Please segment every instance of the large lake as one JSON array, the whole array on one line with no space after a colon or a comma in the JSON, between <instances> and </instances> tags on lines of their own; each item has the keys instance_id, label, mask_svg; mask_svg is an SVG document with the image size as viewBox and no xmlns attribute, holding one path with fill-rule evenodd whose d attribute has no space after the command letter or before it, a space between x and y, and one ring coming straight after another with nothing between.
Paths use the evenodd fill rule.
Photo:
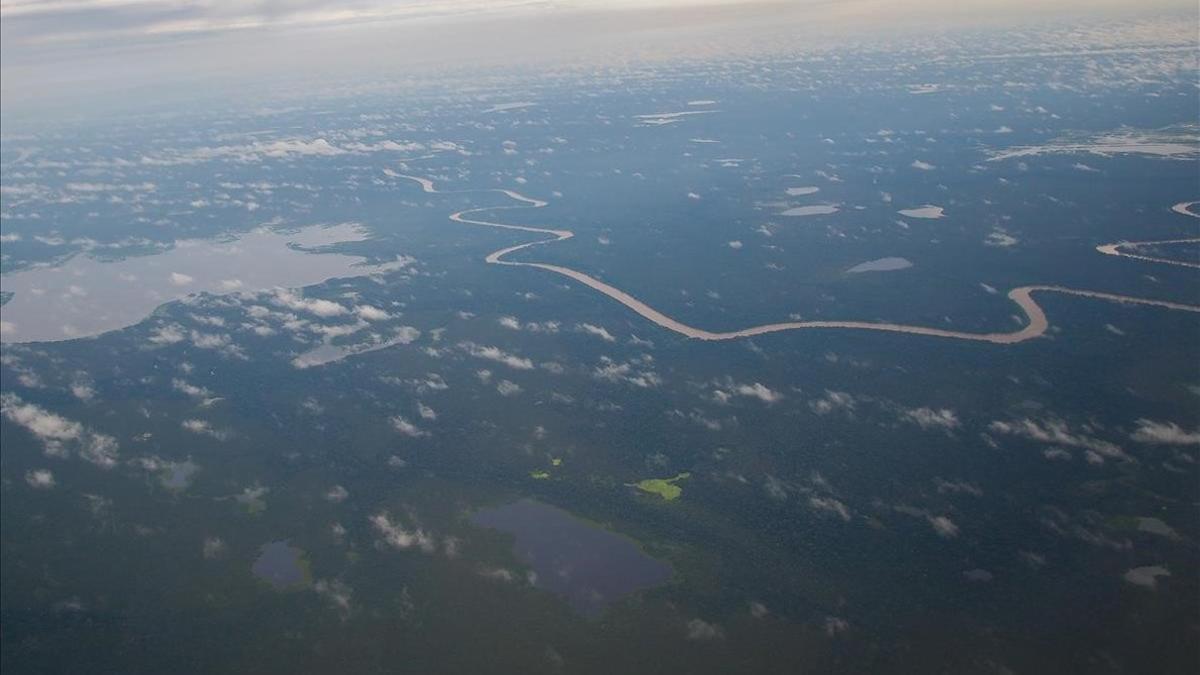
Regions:
<instances>
[{"instance_id":1,"label":"large lake","mask_svg":"<svg viewBox=\"0 0 1200 675\"><path fill-rule=\"evenodd\" d=\"M614 601L628 594L665 583L671 576L671 566L644 553L633 540L584 521L561 509L529 499L524 499L514 503L477 512L471 516L472 523L515 535L514 552L536 572L536 586L560 595L577 611L587 616L598 616Z\"/></svg>"},{"instance_id":2,"label":"large lake","mask_svg":"<svg viewBox=\"0 0 1200 675\"><path fill-rule=\"evenodd\" d=\"M30 268L2 276L0 286L13 297L4 305L0 342L58 341L92 336L133 325L150 315L161 304L201 292L217 293L313 285L331 278L368 274L378 268L363 264L359 257L336 253L315 254L305 250L366 238L365 229L351 223L331 226L312 226L290 231L260 228L239 236L222 239L177 241L172 248L159 254L104 261L80 253L59 266Z\"/></svg>"}]
</instances>

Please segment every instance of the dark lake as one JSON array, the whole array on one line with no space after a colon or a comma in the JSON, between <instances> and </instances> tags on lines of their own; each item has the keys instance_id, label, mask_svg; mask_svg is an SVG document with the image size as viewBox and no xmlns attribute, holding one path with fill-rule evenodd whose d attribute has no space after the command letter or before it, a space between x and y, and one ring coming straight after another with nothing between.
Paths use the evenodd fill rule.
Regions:
<instances>
[{"instance_id":1,"label":"dark lake","mask_svg":"<svg viewBox=\"0 0 1200 675\"><path fill-rule=\"evenodd\" d=\"M264 545L259 556L253 564L251 570L255 576L269 583L278 590L305 585L309 582L309 572L306 566L301 549L289 545L287 541L276 541Z\"/></svg>"},{"instance_id":2,"label":"dark lake","mask_svg":"<svg viewBox=\"0 0 1200 675\"><path fill-rule=\"evenodd\" d=\"M477 512L471 516L472 523L515 535L514 551L537 575L535 585L560 595L577 611L587 616L598 616L614 601L625 595L665 583L672 576L669 565L644 553L633 540L584 521L561 509L529 499L524 499L514 503Z\"/></svg>"}]
</instances>

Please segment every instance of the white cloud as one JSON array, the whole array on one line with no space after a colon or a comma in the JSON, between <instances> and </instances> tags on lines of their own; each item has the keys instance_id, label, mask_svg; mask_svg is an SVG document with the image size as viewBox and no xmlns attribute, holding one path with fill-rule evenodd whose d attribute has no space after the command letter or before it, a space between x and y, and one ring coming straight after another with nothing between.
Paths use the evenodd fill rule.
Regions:
<instances>
[{"instance_id":1,"label":"white cloud","mask_svg":"<svg viewBox=\"0 0 1200 675\"><path fill-rule=\"evenodd\" d=\"M172 272L169 276L170 283L176 286L184 286L192 283L196 280L189 275L177 272Z\"/></svg>"},{"instance_id":2,"label":"white cloud","mask_svg":"<svg viewBox=\"0 0 1200 675\"><path fill-rule=\"evenodd\" d=\"M583 323L581 324L577 324L576 329L582 332L590 334L599 337L607 342L615 342L616 338L604 328L588 323Z\"/></svg>"},{"instance_id":3,"label":"white cloud","mask_svg":"<svg viewBox=\"0 0 1200 675\"><path fill-rule=\"evenodd\" d=\"M204 558L209 559L216 559L222 557L227 549L227 544L219 537L211 536L205 538L202 545L202 553Z\"/></svg>"},{"instance_id":4,"label":"white cloud","mask_svg":"<svg viewBox=\"0 0 1200 675\"><path fill-rule=\"evenodd\" d=\"M1121 448L1113 443L1072 431L1065 421L1055 418L1036 420L1026 418L1014 421L993 421L989 426L989 431L1022 437L1038 442L1054 445L1062 445L1087 449L1105 457L1129 461L1133 461Z\"/></svg>"},{"instance_id":5,"label":"white cloud","mask_svg":"<svg viewBox=\"0 0 1200 675\"><path fill-rule=\"evenodd\" d=\"M783 394L773 390L758 382L750 384L736 384L732 390L738 395L752 398L756 398L765 403L770 404L775 403L783 399Z\"/></svg>"},{"instance_id":6,"label":"white cloud","mask_svg":"<svg viewBox=\"0 0 1200 675\"><path fill-rule=\"evenodd\" d=\"M924 429L936 429L951 430L962 426L954 411L950 409L935 409L927 407L921 407L904 411L903 418L907 421L914 423Z\"/></svg>"},{"instance_id":7,"label":"white cloud","mask_svg":"<svg viewBox=\"0 0 1200 675\"><path fill-rule=\"evenodd\" d=\"M101 468L111 468L115 466L119 448L116 438L89 430L85 426L33 404L27 404L15 394L0 395L0 412L13 423L22 426L41 441L45 454L52 456L66 456L73 447L81 458Z\"/></svg>"},{"instance_id":8,"label":"white cloud","mask_svg":"<svg viewBox=\"0 0 1200 675\"><path fill-rule=\"evenodd\" d=\"M353 608L352 603L353 589L340 580L329 580L321 579L314 583L313 590L320 596L325 598L334 608L343 619L347 618L351 613Z\"/></svg>"},{"instance_id":9,"label":"white cloud","mask_svg":"<svg viewBox=\"0 0 1200 675\"><path fill-rule=\"evenodd\" d=\"M1159 422L1143 418L1137 421L1138 428L1129 436L1134 440L1141 443L1171 445L1200 445L1200 431L1188 431L1171 422Z\"/></svg>"},{"instance_id":10,"label":"white cloud","mask_svg":"<svg viewBox=\"0 0 1200 675\"><path fill-rule=\"evenodd\" d=\"M600 364L593 371L593 376L598 379L611 382L624 382L642 388L651 388L659 386L664 380L654 371L645 366L650 362L648 357L642 357L631 362L619 363L604 355Z\"/></svg>"},{"instance_id":11,"label":"white cloud","mask_svg":"<svg viewBox=\"0 0 1200 675\"><path fill-rule=\"evenodd\" d=\"M987 235L983 243L988 246L1005 248L1014 246L1019 243L1019 239L1000 229L997 229Z\"/></svg>"},{"instance_id":12,"label":"white cloud","mask_svg":"<svg viewBox=\"0 0 1200 675\"><path fill-rule=\"evenodd\" d=\"M349 496L349 492L343 485L334 485L325 493L324 498L329 501L335 503L340 503L346 500Z\"/></svg>"},{"instance_id":13,"label":"white cloud","mask_svg":"<svg viewBox=\"0 0 1200 675\"><path fill-rule=\"evenodd\" d=\"M368 305L360 305L355 307L355 313L361 318L368 321L384 321L392 318L391 314L381 309Z\"/></svg>"},{"instance_id":14,"label":"white cloud","mask_svg":"<svg viewBox=\"0 0 1200 675\"><path fill-rule=\"evenodd\" d=\"M510 569L480 565L477 570L477 574L485 578L506 583L512 583L518 578Z\"/></svg>"},{"instance_id":15,"label":"white cloud","mask_svg":"<svg viewBox=\"0 0 1200 675\"><path fill-rule=\"evenodd\" d=\"M501 363L513 369L530 370L534 368L534 364L530 359L507 353L497 347L479 345L472 342L462 342L459 346L464 349L472 356Z\"/></svg>"},{"instance_id":16,"label":"white cloud","mask_svg":"<svg viewBox=\"0 0 1200 675\"><path fill-rule=\"evenodd\" d=\"M50 412L34 404L27 404L14 394L4 394L0 399L0 411L10 420L24 427L37 437L45 441L59 441L78 440L84 433L84 427L80 423L72 421Z\"/></svg>"},{"instance_id":17,"label":"white cloud","mask_svg":"<svg viewBox=\"0 0 1200 675\"><path fill-rule=\"evenodd\" d=\"M95 390L91 383L84 380L77 380L70 385L70 389L71 393L82 401L91 401L95 395Z\"/></svg>"},{"instance_id":18,"label":"white cloud","mask_svg":"<svg viewBox=\"0 0 1200 675\"><path fill-rule=\"evenodd\" d=\"M0 412L9 420L25 428L43 444L44 452L50 456L67 456L73 447L81 458L102 468L108 469L116 466L119 446L115 438L89 430L81 424L48 411L38 405L25 402L14 394L5 394L0 397Z\"/></svg>"},{"instance_id":19,"label":"white cloud","mask_svg":"<svg viewBox=\"0 0 1200 675\"><path fill-rule=\"evenodd\" d=\"M206 399L211 398L212 394L208 389L190 384L184 380L175 377L172 381L172 388L190 397L198 399Z\"/></svg>"},{"instance_id":20,"label":"white cloud","mask_svg":"<svg viewBox=\"0 0 1200 675\"><path fill-rule=\"evenodd\" d=\"M764 482L764 489L768 496L773 500L781 502L787 500L788 496L787 487L783 481L771 475L766 475Z\"/></svg>"},{"instance_id":21,"label":"white cloud","mask_svg":"<svg viewBox=\"0 0 1200 675\"><path fill-rule=\"evenodd\" d=\"M1161 566L1144 566L1131 569L1126 572L1123 577L1127 582L1153 590L1157 587L1157 581L1158 577L1167 577L1171 576L1169 570Z\"/></svg>"},{"instance_id":22,"label":"white cloud","mask_svg":"<svg viewBox=\"0 0 1200 675\"><path fill-rule=\"evenodd\" d=\"M401 523L392 521L388 513L380 513L368 518L374 527L382 536L385 542L397 549L404 550L416 548L426 553L433 553L436 549L436 542L432 535L419 528L409 531Z\"/></svg>"},{"instance_id":23,"label":"white cloud","mask_svg":"<svg viewBox=\"0 0 1200 675\"><path fill-rule=\"evenodd\" d=\"M686 628L686 636L688 640L699 641L707 641L724 638L724 631L719 625L707 622L698 618L688 621Z\"/></svg>"},{"instance_id":24,"label":"white cloud","mask_svg":"<svg viewBox=\"0 0 1200 675\"><path fill-rule=\"evenodd\" d=\"M390 420L393 427L396 431L406 436L416 438L430 436L429 432L422 430L402 416L393 416Z\"/></svg>"},{"instance_id":25,"label":"white cloud","mask_svg":"<svg viewBox=\"0 0 1200 675\"><path fill-rule=\"evenodd\" d=\"M42 469L26 471L25 478L28 485L35 489L49 489L54 487L56 483L53 473L50 470Z\"/></svg>"},{"instance_id":26,"label":"white cloud","mask_svg":"<svg viewBox=\"0 0 1200 675\"><path fill-rule=\"evenodd\" d=\"M910 166L915 169L927 171L935 169L936 167L935 165L922 161L918 159L913 161Z\"/></svg>"},{"instance_id":27,"label":"white cloud","mask_svg":"<svg viewBox=\"0 0 1200 675\"><path fill-rule=\"evenodd\" d=\"M174 344L182 341L186 338L182 327L176 324L169 324L158 327L149 337L149 341L154 344L163 345Z\"/></svg>"},{"instance_id":28,"label":"white cloud","mask_svg":"<svg viewBox=\"0 0 1200 675\"><path fill-rule=\"evenodd\" d=\"M323 318L344 315L350 312L346 307L332 301L321 299L306 299L296 292L286 289L275 289L273 299L276 304L295 311L303 311Z\"/></svg>"},{"instance_id":29,"label":"white cloud","mask_svg":"<svg viewBox=\"0 0 1200 675\"><path fill-rule=\"evenodd\" d=\"M928 521L937 534L945 538L955 538L959 533L959 528L948 516L929 516Z\"/></svg>"},{"instance_id":30,"label":"white cloud","mask_svg":"<svg viewBox=\"0 0 1200 675\"><path fill-rule=\"evenodd\" d=\"M856 402L853 396L845 392L841 392L826 390L825 394L822 398L813 400L809 402L809 406L812 411L819 415L824 415L836 411L844 411L848 413L853 412L856 406Z\"/></svg>"},{"instance_id":31,"label":"white cloud","mask_svg":"<svg viewBox=\"0 0 1200 675\"><path fill-rule=\"evenodd\" d=\"M556 321L534 322L528 322L524 323L512 316L505 316L498 319L498 323L503 327L513 330L524 330L537 333L557 333L560 329L560 323Z\"/></svg>"},{"instance_id":32,"label":"white cloud","mask_svg":"<svg viewBox=\"0 0 1200 675\"><path fill-rule=\"evenodd\" d=\"M503 396L507 397L516 395L522 392L522 388L512 381L505 379L500 382L496 387L498 392Z\"/></svg>"},{"instance_id":33,"label":"white cloud","mask_svg":"<svg viewBox=\"0 0 1200 675\"><path fill-rule=\"evenodd\" d=\"M839 500L832 497L822 497L814 495L809 498L809 506L813 509L819 512L827 512L836 515L844 521L848 521L852 518L849 509Z\"/></svg>"},{"instance_id":34,"label":"white cloud","mask_svg":"<svg viewBox=\"0 0 1200 675\"><path fill-rule=\"evenodd\" d=\"M824 625L826 636L833 637L842 634L849 630L850 626L849 622L839 617L831 616L826 616Z\"/></svg>"},{"instance_id":35,"label":"white cloud","mask_svg":"<svg viewBox=\"0 0 1200 675\"><path fill-rule=\"evenodd\" d=\"M191 418L181 421L181 427L185 430L200 435L206 435L221 441L227 440L230 436L229 431L214 429L210 422L200 419Z\"/></svg>"},{"instance_id":36,"label":"white cloud","mask_svg":"<svg viewBox=\"0 0 1200 675\"><path fill-rule=\"evenodd\" d=\"M984 493L977 485L963 481L949 481L939 478L934 479L935 484L939 493L968 494L977 497L981 497Z\"/></svg>"}]
</instances>

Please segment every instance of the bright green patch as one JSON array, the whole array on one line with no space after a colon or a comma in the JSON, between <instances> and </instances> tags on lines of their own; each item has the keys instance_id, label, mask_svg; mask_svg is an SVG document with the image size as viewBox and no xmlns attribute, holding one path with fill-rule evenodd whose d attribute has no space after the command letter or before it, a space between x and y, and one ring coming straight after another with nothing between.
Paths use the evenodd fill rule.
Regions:
<instances>
[{"instance_id":1,"label":"bright green patch","mask_svg":"<svg viewBox=\"0 0 1200 675\"><path fill-rule=\"evenodd\" d=\"M561 466L563 462L564 461L560 458L555 457L551 459L551 464L556 467Z\"/></svg>"},{"instance_id":2,"label":"bright green patch","mask_svg":"<svg viewBox=\"0 0 1200 675\"><path fill-rule=\"evenodd\" d=\"M669 501L673 501L679 498L682 494L682 489L676 482L690 477L690 472L685 472L679 474L673 478L667 479L645 479L633 485L644 492L658 495L665 500Z\"/></svg>"},{"instance_id":3,"label":"bright green patch","mask_svg":"<svg viewBox=\"0 0 1200 675\"><path fill-rule=\"evenodd\" d=\"M530 472L530 477L537 480L546 480L550 478L549 472L543 470L539 470Z\"/></svg>"}]
</instances>

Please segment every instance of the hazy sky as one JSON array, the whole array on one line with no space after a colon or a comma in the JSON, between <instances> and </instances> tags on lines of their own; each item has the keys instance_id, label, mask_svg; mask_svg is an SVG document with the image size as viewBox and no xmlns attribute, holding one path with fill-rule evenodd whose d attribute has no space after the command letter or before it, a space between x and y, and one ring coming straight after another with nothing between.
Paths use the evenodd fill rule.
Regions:
<instances>
[{"instance_id":1,"label":"hazy sky","mask_svg":"<svg viewBox=\"0 0 1200 675\"><path fill-rule=\"evenodd\" d=\"M80 96L161 82L177 84L196 78L268 77L272 74L377 67L382 62L415 68L476 61L489 64L538 58L564 61L604 53L624 60L693 50L701 55L756 44L755 31L769 31L775 40L833 38L858 31L910 29L916 26L1036 17L1045 13L1134 11L1179 8L1195 10L1193 0L561 0L0 0L0 104L9 109L40 97Z\"/></svg>"},{"instance_id":2,"label":"hazy sky","mask_svg":"<svg viewBox=\"0 0 1200 675\"><path fill-rule=\"evenodd\" d=\"M801 7L816 15L859 14L864 20L909 12L955 14L990 12L1019 14L1033 10L1118 7L1147 8L1156 5L1185 6L1189 3L1166 0L920 0L790 0L772 2L761 0L2 0L0 7L6 45L23 47L152 39L181 35L214 34L270 28L349 25L369 22L517 16L533 20L575 11L627 12L631 10L668 9L683 12L726 5L757 12L767 6L784 13Z\"/></svg>"}]
</instances>

